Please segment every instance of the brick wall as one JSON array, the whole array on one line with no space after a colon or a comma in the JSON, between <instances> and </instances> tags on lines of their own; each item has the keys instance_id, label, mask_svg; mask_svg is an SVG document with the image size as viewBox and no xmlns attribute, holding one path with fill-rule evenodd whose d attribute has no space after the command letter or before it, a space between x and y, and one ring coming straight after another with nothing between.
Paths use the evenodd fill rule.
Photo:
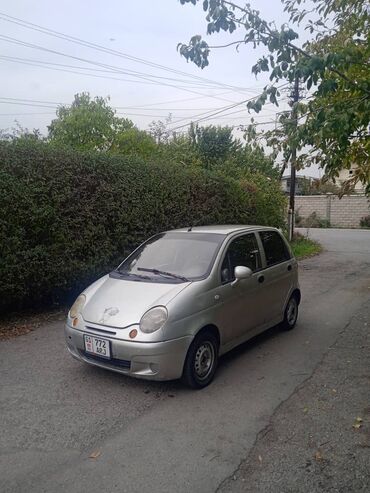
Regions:
<instances>
[{"instance_id":1,"label":"brick wall","mask_svg":"<svg viewBox=\"0 0 370 493\"><path fill-rule=\"evenodd\" d=\"M370 214L369 199L363 195L355 195L345 196L340 199L333 195L314 195L312 196L295 196L296 206L296 211L301 217L306 218L315 211L320 218L329 220L332 227L359 227L361 218Z\"/></svg>"}]
</instances>

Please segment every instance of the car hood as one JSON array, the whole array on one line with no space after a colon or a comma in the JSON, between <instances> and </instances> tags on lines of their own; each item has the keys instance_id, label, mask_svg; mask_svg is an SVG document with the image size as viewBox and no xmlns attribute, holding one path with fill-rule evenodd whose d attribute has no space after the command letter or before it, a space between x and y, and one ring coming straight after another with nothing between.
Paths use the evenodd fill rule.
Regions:
<instances>
[{"instance_id":1,"label":"car hood","mask_svg":"<svg viewBox=\"0 0 370 493\"><path fill-rule=\"evenodd\" d=\"M189 282L176 284L168 283L156 283L113 278L105 275L95 290L96 285L92 285L93 289L89 293L89 287L86 291L87 300L82 312L84 320L91 323L120 328L139 323L142 316L147 310L154 306L161 305L166 305L185 288L190 284Z\"/></svg>"}]
</instances>

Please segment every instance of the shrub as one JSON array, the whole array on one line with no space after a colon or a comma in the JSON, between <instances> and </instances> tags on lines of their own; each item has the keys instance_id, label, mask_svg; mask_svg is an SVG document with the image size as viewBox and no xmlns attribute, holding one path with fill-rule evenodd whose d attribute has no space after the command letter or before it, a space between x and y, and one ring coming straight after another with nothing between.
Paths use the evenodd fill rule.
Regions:
<instances>
[{"instance_id":1,"label":"shrub","mask_svg":"<svg viewBox=\"0 0 370 493\"><path fill-rule=\"evenodd\" d=\"M281 228L285 227L287 201L286 197L282 192L280 182L260 173L249 173L245 172L243 178L239 179L242 188L249 197L250 211L254 219L256 224L269 225Z\"/></svg>"},{"instance_id":2,"label":"shrub","mask_svg":"<svg viewBox=\"0 0 370 493\"><path fill-rule=\"evenodd\" d=\"M370 215L368 215L363 217L362 217L360 221L360 226L364 228L370 228Z\"/></svg>"},{"instance_id":3,"label":"shrub","mask_svg":"<svg viewBox=\"0 0 370 493\"><path fill-rule=\"evenodd\" d=\"M144 162L138 158L127 159L95 153L82 154L63 149L56 149L46 144L14 141L0 143L0 311L63 301L74 296L94 279L113 268L135 247L152 234L164 230L191 225L231 223L256 223L280 225L284 216L273 207L282 200L280 192L265 190L257 183L244 190L236 181L199 169ZM270 200L272 205L271 216L260 208Z\"/></svg>"},{"instance_id":4,"label":"shrub","mask_svg":"<svg viewBox=\"0 0 370 493\"><path fill-rule=\"evenodd\" d=\"M316 228L330 228L330 221L327 219L321 218L314 210L308 217L304 218L296 213L295 223L297 227Z\"/></svg>"},{"instance_id":5,"label":"shrub","mask_svg":"<svg viewBox=\"0 0 370 493\"><path fill-rule=\"evenodd\" d=\"M320 244L313 240L297 232L295 232L291 246L293 252L297 259L301 259L307 257L320 253L322 249Z\"/></svg>"}]
</instances>

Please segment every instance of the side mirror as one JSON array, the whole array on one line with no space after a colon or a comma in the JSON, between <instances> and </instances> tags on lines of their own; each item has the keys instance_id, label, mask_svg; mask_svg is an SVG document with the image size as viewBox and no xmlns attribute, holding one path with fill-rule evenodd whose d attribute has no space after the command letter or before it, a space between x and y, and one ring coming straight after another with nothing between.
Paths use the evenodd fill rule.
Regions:
<instances>
[{"instance_id":1,"label":"side mirror","mask_svg":"<svg viewBox=\"0 0 370 493\"><path fill-rule=\"evenodd\" d=\"M253 273L251 269L247 267L243 266L236 266L234 270L234 273L235 279L232 283L232 286L236 284L240 281L244 279L247 279L251 277Z\"/></svg>"}]
</instances>

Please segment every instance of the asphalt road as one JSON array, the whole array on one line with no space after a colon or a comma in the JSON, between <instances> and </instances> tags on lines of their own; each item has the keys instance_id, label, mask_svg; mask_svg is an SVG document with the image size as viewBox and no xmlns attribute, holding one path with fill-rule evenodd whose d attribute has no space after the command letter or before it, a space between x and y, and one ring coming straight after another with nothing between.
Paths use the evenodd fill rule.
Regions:
<instances>
[{"instance_id":1,"label":"asphalt road","mask_svg":"<svg viewBox=\"0 0 370 493\"><path fill-rule=\"evenodd\" d=\"M139 381L82 364L70 358L64 347L63 322L56 322L25 335L0 344L0 491L5 492L141 492L214 492L229 478L248 455L259 433L270 422L276 411L314 371L329 348L370 297L370 230L311 230L310 235L320 240L325 249L321 255L301 262L300 277L303 296L299 321L295 331L284 333L273 329L222 358L215 381L206 389L197 392L186 389L176 382L162 384Z\"/></svg>"},{"instance_id":2,"label":"asphalt road","mask_svg":"<svg viewBox=\"0 0 370 493\"><path fill-rule=\"evenodd\" d=\"M242 460L238 467L222 484L217 493L370 493L370 345L370 305L368 301L351 319L334 344L330 346L323 359L314 371L276 411L267 426L259 433L256 441L246 458Z\"/></svg>"}]
</instances>

